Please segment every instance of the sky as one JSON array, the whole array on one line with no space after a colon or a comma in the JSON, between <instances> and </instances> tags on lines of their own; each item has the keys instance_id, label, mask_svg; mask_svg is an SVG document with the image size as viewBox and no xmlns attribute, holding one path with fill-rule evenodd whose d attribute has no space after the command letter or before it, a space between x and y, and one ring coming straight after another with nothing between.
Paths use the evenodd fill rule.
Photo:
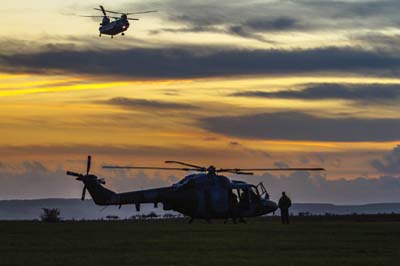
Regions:
<instances>
[{"instance_id":1,"label":"sky","mask_svg":"<svg viewBox=\"0 0 400 266\"><path fill-rule=\"evenodd\" d=\"M262 181L275 198L284 189L298 202L364 203L400 201L400 111L400 59L399 55L400 33L399 2L392 0L298 0L230 1L126 0L81 1L69 0L13 1L3 0L1 9L0 60L0 199L64 197L80 197L81 184L64 175L65 170L83 171L87 154L93 155L93 172L106 178L111 189L125 191L171 184L184 176L185 172L111 172L100 169L102 164L163 165L164 160L180 160L201 165L213 164L222 167L324 167L328 171L321 173L260 173L254 177L230 176L256 183ZM111 10L129 12L156 10L160 12L137 15L126 35L113 38L98 36L99 21L79 15L100 15L94 8L101 4Z\"/></svg>"}]
</instances>

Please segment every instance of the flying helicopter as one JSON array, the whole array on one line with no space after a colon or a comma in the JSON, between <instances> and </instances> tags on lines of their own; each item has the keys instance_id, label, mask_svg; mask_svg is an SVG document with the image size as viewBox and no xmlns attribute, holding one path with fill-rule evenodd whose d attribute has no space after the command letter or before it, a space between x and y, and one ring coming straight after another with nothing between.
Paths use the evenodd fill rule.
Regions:
<instances>
[{"instance_id":1,"label":"flying helicopter","mask_svg":"<svg viewBox=\"0 0 400 266\"><path fill-rule=\"evenodd\" d=\"M179 165L179 167L159 167L137 166L103 166L104 169L126 169L149 170L184 171L195 172L188 175L178 182L170 186L122 193L117 193L105 187L105 180L97 177L96 175L90 174L91 162L91 156L88 156L86 169L86 173L82 174L70 171L65 172L67 175L77 177L75 179L84 183L81 199L85 200L86 191L88 191L94 201L98 205L105 206L114 205L119 206L131 204L135 206L137 211L140 211L140 204L153 203L156 208L161 202L164 210L172 210L181 213L190 218L190 224L195 219L204 219L209 222L213 219L232 219L235 224L237 219L243 223L245 217L255 217L274 212L278 207L276 203L270 199L269 195L262 182L257 185L250 184L243 181L231 180L220 173L226 173L240 175L252 175L257 171L323 171L323 168L254 168L250 169L230 168L217 168L214 166L205 167L178 161L165 161L165 163Z\"/></svg>"},{"instance_id":2,"label":"flying helicopter","mask_svg":"<svg viewBox=\"0 0 400 266\"><path fill-rule=\"evenodd\" d=\"M127 13L105 10L101 4L98 8L93 9L96 10L102 11L103 16L90 16L92 15L87 16L85 15L80 17L102 18L102 22L100 23L99 32L99 36L106 35L110 35L112 39L116 35L120 34L124 36L130 25L129 20L134 21L140 20L137 18L131 18L127 17L130 15L143 14L148 13L159 12L154 10L150 11L134 12ZM109 16L107 13L118 15L121 17L113 16ZM110 21L112 17L115 21Z\"/></svg>"}]
</instances>

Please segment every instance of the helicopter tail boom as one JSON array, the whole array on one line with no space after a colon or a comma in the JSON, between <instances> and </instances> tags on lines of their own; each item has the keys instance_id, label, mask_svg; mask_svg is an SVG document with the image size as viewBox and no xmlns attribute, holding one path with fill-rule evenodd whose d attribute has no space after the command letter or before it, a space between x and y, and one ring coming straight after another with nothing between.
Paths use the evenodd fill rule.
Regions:
<instances>
[{"instance_id":1,"label":"helicopter tail boom","mask_svg":"<svg viewBox=\"0 0 400 266\"><path fill-rule=\"evenodd\" d=\"M143 190L123 193L116 193L106 188L98 182L84 182L86 188L94 201L98 205L106 206L109 205L125 205L132 204L136 205L136 209L140 208L140 204L151 203L156 204L163 201L167 192L172 188L168 188L170 187L163 188Z\"/></svg>"},{"instance_id":2,"label":"helicopter tail boom","mask_svg":"<svg viewBox=\"0 0 400 266\"><path fill-rule=\"evenodd\" d=\"M87 159L85 173L78 173L71 171L67 171L66 174L74 177L79 181L83 182L84 185L81 199L85 200L86 191L88 191L94 201L98 205L115 205L136 204L136 209L140 208L140 204L145 203L152 203L156 204L160 202L164 202L170 196L174 189L173 187L168 187L153 189L143 190L131 192L123 193L117 193L104 187L105 183L105 180L100 178L100 179L95 175L90 174L91 164L91 156L89 155Z\"/></svg>"},{"instance_id":3,"label":"helicopter tail boom","mask_svg":"<svg viewBox=\"0 0 400 266\"><path fill-rule=\"evenodd\" d=\"M122 193L117 193L104 187L105 182L103 179L99 179L93 175L89 175L85 176L71 172L67 174L76 176L81 175L76 179L84 183L84 187L82 195L82 199L83 201L87 190L95 203L102 206L113 205L120 205L135 204L137 209L140 204L148 203L152 203L156 204L160 202L163 202L167 195L172 189L171 187L144 190Z\"/></svg>"}]
</instances>

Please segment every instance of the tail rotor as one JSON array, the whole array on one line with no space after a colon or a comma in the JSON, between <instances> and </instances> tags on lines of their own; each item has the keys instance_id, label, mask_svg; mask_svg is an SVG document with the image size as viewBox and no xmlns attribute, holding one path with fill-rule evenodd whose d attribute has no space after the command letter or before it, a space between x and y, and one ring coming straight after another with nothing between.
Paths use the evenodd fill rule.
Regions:
<instances>
[{"instance_id":1,"label":"tail rotor","mask_svg":"<svg viewBox=\"0 0 400 266\"><path fill-rule=\"evenodd\" d=\"M86 185L85 185L82 192L81 200L84 201L85 199L86 192L87 188Z\"/></svg>"},{"instance_id":2,"label":"tail rotor","mask_svg":"<svg viewBox=\"0 0 400 266\"><path fill-rule=\"evenodd\" d=\"M89 155L87 160L87 164L86 175L89 175L90 170L91 166L91 156Z\"/></svg>"},{"instance_id":3,"label":"tail rotor","mask_svg":"<svg viewBox=\"0 0 400 266\"><path fill-rule=\"evenodd\" d=\"M105 180L103 179L98 179L97 176L93 175L90 175L91 163L91 157L90 154L87 158L86 169L86 174L77 173L72 171L67 171L66 173L67 175L76 177L76 180L81 181L84 183L83 192L82 190L81 200L85 200L85 198L87 187L86 182L88 182L94 180L98 182L100 184L105 184Z\"/></svg>"}]
</instances>

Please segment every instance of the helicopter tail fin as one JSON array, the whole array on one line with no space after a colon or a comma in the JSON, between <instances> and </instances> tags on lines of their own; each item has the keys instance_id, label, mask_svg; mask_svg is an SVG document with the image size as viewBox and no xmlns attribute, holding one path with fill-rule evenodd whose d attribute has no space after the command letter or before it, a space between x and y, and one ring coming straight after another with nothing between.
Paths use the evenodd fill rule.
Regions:
<instances>
[{"instance_id":1,"label":"helicopter tail fin","mask_svg":"<svg viewBox=\"0 0 400 266\"><path fill-rule=\"evenodd\" d=\"M81 200L85 200L86 191L88 191L96 204L101 205L110 205L115 197L116 193L104 187L105 181L104 179L99 179L97 176L90 174L91 164L91 158L90 154L87 158L86 169L85 173L78 173L71 171L67 171L66 174L70 176L76 177L76 180L83 182L84 185Z\"/></svg>"},{"instance_id":2,"label":"helicopter tail fin","mask_svg":"<svg viewBox=\"0 0 400 266\"><path fill-rule=\"evenodd\" d=\"M98 205L109 205L113 204L113 198L115 197L116 193L104 187L103 184L105 184L105 180L100 180L96 178L95 180L83 181L85 185L85 187L88 191L94 202Z\"/></svg>"}]
</instances>

